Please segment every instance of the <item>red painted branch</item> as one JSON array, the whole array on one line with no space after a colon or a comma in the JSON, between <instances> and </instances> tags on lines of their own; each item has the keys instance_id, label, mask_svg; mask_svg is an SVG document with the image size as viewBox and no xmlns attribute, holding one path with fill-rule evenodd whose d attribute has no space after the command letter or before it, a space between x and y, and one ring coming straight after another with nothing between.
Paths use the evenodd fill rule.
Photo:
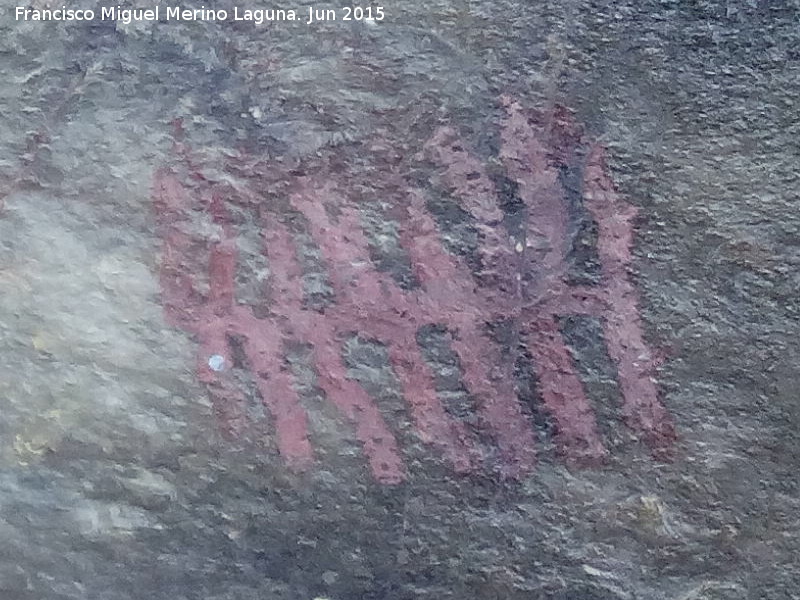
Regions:
<instances>
[{"instance_id":1,"label":"red painted branch","mask_svg":"<svg viewBox=\"0 0 800 600\"><path fill-rule=\"evenodd\" d=\"M441 168L439 182L470 216L478 237L479 272L473 274L464 260L448 252L421 190L410 188L390 165L381 175L381 190L399 227L399 242L409 258L417 286L407 291L372 263L370 245L361 223L361 211L344 192L344 177L322 161L314 176L296 176L276 164L243 160L235 170L250 182L240 190L210 182L186 147L176 143L176 152L193 177L191 188L165 169L156 174L153 197L163 248L161 280L167 319L195 335L200 345L198 376L208 387L225 430L236 436L245 425L245 397L234 381L232 339L240 342L259 391L274 420L279 450L291 466L302 469L313 460L306 416L285 361L285 340L310 343L320 386L326 396L352 424L374 477L384 483L397 483L408 477L398 442L376 404L361 385L348 378L341 345L347 335L363 335L384 344L421 440L434 446L460 473L478 469L486 457L480 455L479 432L448 413L437 395L433 373L415 339L422 326L441 325L450 333L464 384L475 401L479 425L495 440L499 454L496 468L505 476L518 478L531 471L536 461L534 433L518 401L514 378L515 354L505 358L488 332L489 324L510 323L532 355L542 401L556 427L556 446L570 459L598 460L607 455L592 407L557 322L561 315L590 315L601 319L609 353L618 368L625 422L654 446L663 447L674 438L674 430L651 377L655 365L642 335L636 291L626 275L631 258L633 209L616 195L599 147L591 150L584 169L583 200L599 227L598 254L603 277L601 286L573 286L567 279L572 200L562 185L560 171L575 172L582 162L583 134L567 110L557 109L547 116L524 110L513 100L501 99L508 114L502 124L500 158L526 210L526 239L510 238L495 181L450 127L438 130L424 148L423 155ZM288 205L320 251L334 291L334 299L318 312L305 302L297 240L256 191L280 184L287 190ZM239 233L229 208L235 206L237 215L261 210L255 221L263 232L264 254L269 267L271 295L255 308L236 302ZM376 153L389 152L391 145L381 139L371 146Z\"/></svg>"}]
</instances>

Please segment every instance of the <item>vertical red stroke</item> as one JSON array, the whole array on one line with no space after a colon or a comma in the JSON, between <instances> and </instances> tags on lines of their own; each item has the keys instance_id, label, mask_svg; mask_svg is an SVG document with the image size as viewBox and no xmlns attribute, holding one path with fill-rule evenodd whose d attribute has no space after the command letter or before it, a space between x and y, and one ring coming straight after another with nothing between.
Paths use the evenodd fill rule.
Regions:
<instances>
[{"instance_id":1,"label":"vertical red stroke","mask_svg":"<svg viewBox=\"0 0 800 600\"><path fill-rule=\"evenodd\" d=\"M623 417L632 430L640 432L651 446L661 452L675 440L674 424L659 398L653 377L656 364L650 351L644 341L638 306L638 293L628 278L628 269L632 260L633 230L631 222L636 214L635 209L620 198L608 173L604 149L599 145L594 145L589 154L585 171L583 195L588 209L597 223L599 231L597 249L602 268L603 284L609 309L604 315L603 328L610 356L617 366L623 398Z\"/></svg>"},{"instance_id":2,"label":"vertical red stroke","mask_svg":"<svg viewBox=\"0 0 800 600\"><path fill-rule=\"evenodd\" d=\"M497 190L481 162L469 152L467 146L455 130L449 127L441 127L424 146L423 156L443 168L442 184L457 200L459 204L473 219L479 238L478 252L482 268L478 274L484 284L481 291L484 298L484 308L493 309L507 317L519 310L519 279L520 267L516 245L522 241L512 240L502 223L504 215L498 203Z\"/></svg>"},{"instance_id":3,"label":"vertical red stroke","mask_svg":"<svg viewBox=\"0 0 800 600\"><path fill-rule=\"evenodd\" d=\"M245 339L245 350L251 363L262 400L274 419L279 450L290 465L298 469L304 468L312 462L313 452L309 439L307 416L293 384L293 378L284 359L284 340L293 334L280 326L279 322L268 318L256 319L251 309L240 307L241 312L247 311L246 319L240 324L249 328L241 332ZM272 219L263 219L264 243L263 251L269 264L273 286L272 302L278 312L286 313L285 306L298 311L302 301L301 270L290 234L283 225Z\"/></svg>"},{"instance_id":4,"label":"vertical red stroke","mask_svg":"<svg viewBox=\"0 0 800 600\"><path fill-rule=\"evenodd\" d=\"M557 169L552 157L571 142L541 128L535 128L517 104L506 103L507 116L501 133L502 141L501 157L511 178L519 184L519 194L527 209L527 244L524 266L530 271L525 278L531 282L525 291L530 307L524 313L522 326L538 379L538 387L543 403L552 416L556 426L556 441L567 456L584 460L599 460L608 454L598 430L594 412L560 330L557 319L564 314L542 310L550 307L558 309L546 300L570 297L572 290L566 285L569 214L566 195L559 181ZM555 150L545 145L550 133Z\"/></svg>"},{"instance_id":5,"label":"vertical red stroke","mask_svg":"<svg viewBox=\"0 0 800 600\"><path fill-rule=\"evenodd\" d=\"M169 169L161 169L156 174L153 189L153 200L158 230L162 240L160 279L164 309L167 321L197 336L199 344L197 363L198 378L206 385L212 400L213 407L224 435L236 439L244 429L244 394L229 376L219 376L208 366L209 357L217 355L230 357L231 353L226 333L226 321L208 314L209 299L217 292L209 292L204 289L214 275L207 277L205 281L198 280L197 274L212 271L218 275L224 267L222 257L209 247L208 242L196 233L192 217L204 214L206 207L199 191L187 188Z\"/></svg>"}]
</instances>

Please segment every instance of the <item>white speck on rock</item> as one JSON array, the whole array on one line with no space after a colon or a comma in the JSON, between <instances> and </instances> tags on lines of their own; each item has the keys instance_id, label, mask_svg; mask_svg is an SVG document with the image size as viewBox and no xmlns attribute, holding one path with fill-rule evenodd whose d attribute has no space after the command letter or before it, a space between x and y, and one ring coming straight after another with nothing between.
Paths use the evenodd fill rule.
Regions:
<instances>
[{"instance_id":1,"label":"white speck on rock","mask_svg":"<svg viewBox=\"0 0 800 600\"><path fill-rule=\"evenodd\" d=\"M225 364L225 359L222 355L214 354L208 360L208 364L210 368L214 371L218 372L224 370Z\"/></svg>"}]
</instances>

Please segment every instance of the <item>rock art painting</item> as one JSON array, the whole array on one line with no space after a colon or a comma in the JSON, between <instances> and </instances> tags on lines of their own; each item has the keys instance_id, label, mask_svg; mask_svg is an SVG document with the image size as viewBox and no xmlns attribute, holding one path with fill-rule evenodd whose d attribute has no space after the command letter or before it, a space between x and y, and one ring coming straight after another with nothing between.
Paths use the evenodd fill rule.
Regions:
<instances>
[{"instance_id":1,"label":"rock art painting","mask_svg":"<svg viewBox=\"0 0 800 600\"><path fill-rule=\"evenodd\" d=\"M568 110L535 111L503 97L499 144L490 169L453 125L439 127L415 155L466 214L477 239L474 261L448 249L423 185L389 163L380 176L382 194L412 275L408 284L376 264L374 244L364 227L364 197L358 177L332 154L289 167L280 160L247 155L231 157L211 170L199 156L203 154L176 136L173 160L155 174L152 201L161 240L160 283L167 322L191 335L198 345L197 377L207 387L223 432L234 438L247 427L246 392L233 371L246 370L269 417L272 437L288 469L314 469L315 454L307 415L286 357L288 344L306 344L319 388L357 438L371 473L382 484L396 484L410 477L403 447L370 393L349 375L341 346L348 336L356 335L382 344L414 425L414 435L458 473L489 472L514 480L526 476L536 467L537 441L533 425L520 400L514 368L521 351L532 366L540 405L553 424L554 444L565 460L581 464L601 462L609 453L559 320L584 314L600 321L607 352L616 369L621 401L617 413L634 435L658 454L668 449L676 436L670 417L662 404L654 377L657 362L643 335L637 291L629 278L636 209L619 195L608 173L605 148L589 139ZM437 394L435 375L419 343L419 329L434 325L445 331L476 414L467 420L453 413ZM566 170L580 175L577 201L596 226L597 281L577 283L568 276L569 212L575 200L563 181ZM257 294L242 298L239 290L254 271L243 268L242 231L256 224L259 259L264 265ZM331 291L322 303L310 298L305 248L314 247ZM377 137L362 146L370 156L391 151L391 141ZM510 192L519 208L521 227L508 226L506 198ZM515 335L516 343L503 346L491 328L501 322ZM495 447L490 461L484 447L487 437Z\"/></svg>"}]
</instances>

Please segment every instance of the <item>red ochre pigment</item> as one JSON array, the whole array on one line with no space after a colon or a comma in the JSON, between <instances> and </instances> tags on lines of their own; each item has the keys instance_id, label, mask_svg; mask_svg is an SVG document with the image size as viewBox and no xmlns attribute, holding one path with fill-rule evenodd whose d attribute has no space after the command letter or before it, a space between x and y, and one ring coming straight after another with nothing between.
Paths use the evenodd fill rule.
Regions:
<instances>
[{"instance_id":1,"label":"red ochre pigment","mask_svg":"<svg viewBox=\"0 0 800 600\"><path fill-rule=\"evenodd\" d=\"M314 462L306 416L285 360L287 340L310 344L319 386L327 398L352 424L375 479L386 484L399 483L408 477L399 444L376 404L360 384L348 378L342 351L342 338L354 333L384 343L420 439L435 448L458 473L486 469L477 432L447 411L437 396L433 373L416 341L419 328L432 324L446 327L460 364L463 383L476 402L477 420L498 446L497 468L504 477L519 478L530 472L535 465L535 437L517 397L512 368L485 325L501 318L512 323L532 358L543 405L555 424L557 448L571 461L598 461L607 455L594 413L557 322L560 317L589 314L601 320L608 353L616 366L623 400L621 413L627 425L657 451L667 448L675 438L672 422L659 399L653 376L656 364L643 338L636 290L628 279L635 210L618 196L606 169L604 148L589 142L565 108L546 114L526 110L504 97L500 157L508 177L515 182L526 213L524 237L516 241L506 230L495 184L455 130L444 127L435 132L419 154L437 169L441 182L473 219L481 242L479 273L444 248L436 222L427 211L422 193L387 167L380 186L399 226L399 238L419 285L407 290L373 265L360 214L348 188L349 177L338 168L315 165L313 177L270 164L249 170L245 189L205 180L182 144L176 144L177 166L157 172L152 196L163 246L160 279L168 322L193 334L199 343L198 378L207 385L224 432L235 437L246 427L245 394L231 376L233 338L240 340L256 385L273 421L278 449L291 468L304 469ZM572 286L567 280L569 208L558 170L582 159L584 207L597 223L601 284ZM257 213L271 280L266 315L236 301L237 232L231 207L243 207ZM287 188L283 214L300 214L327 267L335 298L323 309L310 307L304 296L297 240L278 211L265 210L260 192L280 182Z\"/></svg>"}]
</instances>

